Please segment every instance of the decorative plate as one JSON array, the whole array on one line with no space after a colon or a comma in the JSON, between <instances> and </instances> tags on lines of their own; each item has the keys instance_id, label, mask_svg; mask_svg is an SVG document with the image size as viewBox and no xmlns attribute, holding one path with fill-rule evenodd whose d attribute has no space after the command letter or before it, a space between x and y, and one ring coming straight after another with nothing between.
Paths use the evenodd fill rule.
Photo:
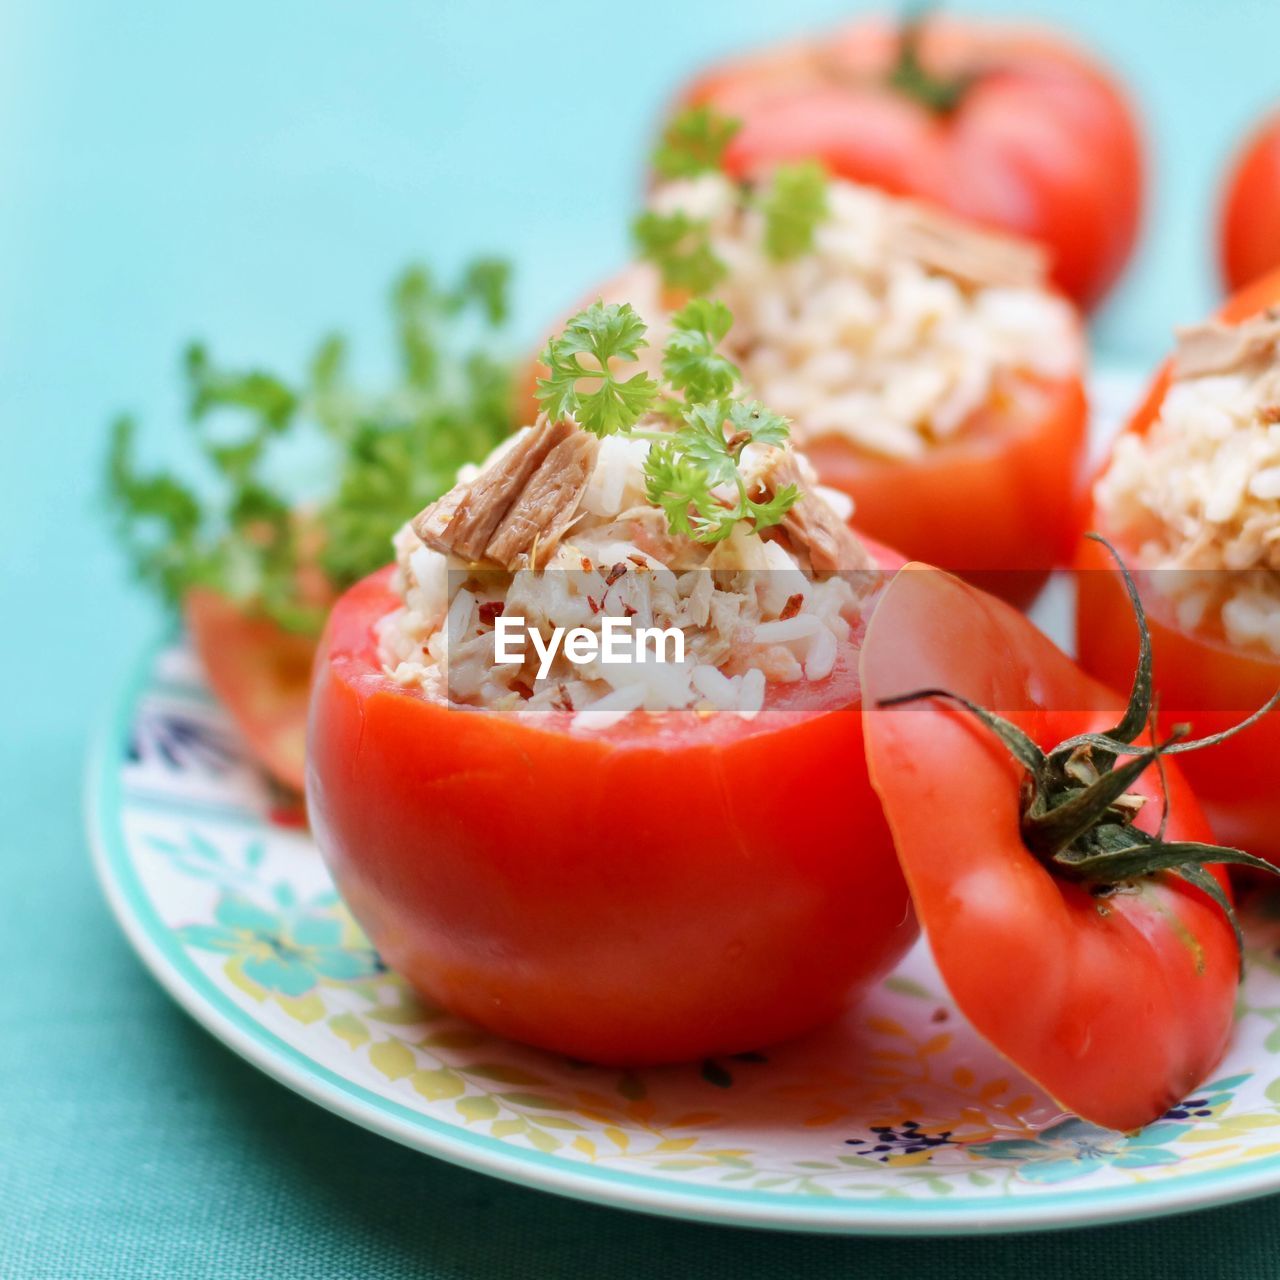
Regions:
<instances>
[{"instance_id":1,"label":"decorative plate","mask_svg":"<svg viewBox=\"0 0 1280 1280\"><path fill-rule=\"evenodd\" d=\"M175 1000L230 1047L297 1092L377 1132L437 1156L521 1183L609 1204L710 1221L842 1232L982 1232L1092 1223L1181 1210L1280 1190L1280 917L1249 920L1250 954L1234 1043L1213 1079L1141 1133L1125 1136L1070 1118L983 1044L957 1014L922 946L841 1024L783 1047L683 1067L626 1072L589 1067L501 1040L418 1001L382 963L344 909L306 832L272 822L272 791L249 761L185 646L162 645L139 665L99 746L88 780L89 829L104 890L131 943Z\"/></svg>"}]
</instances>

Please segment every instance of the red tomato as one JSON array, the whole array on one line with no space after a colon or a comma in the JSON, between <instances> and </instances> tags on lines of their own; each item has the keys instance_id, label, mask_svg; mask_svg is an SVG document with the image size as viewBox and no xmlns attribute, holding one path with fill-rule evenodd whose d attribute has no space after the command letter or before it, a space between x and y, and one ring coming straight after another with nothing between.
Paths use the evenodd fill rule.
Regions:
<instances>
[{"instance_id":1,"label":"red tomato","mask_svg":"<svg viewBox=\"0 0 1280 1280\"><path fill-rule=\"evenodd\" d=\"M1202 1082L1223 1052L1231 1028L1240 954L1227 916L1210 898L1175 876L1162 874L1102 897L1052 872L1023 842L1020 825L1023 770L992 734L965 711L939 700L871 711L878 700L932 686L954 691L1015 722L1044 750L1081 732L1104 731L1117 722L1122 700L1087 676L1019 614L951 576L910 565L887 587L869 626L862 653L867 763L887 817L919 918L942 976L958 1006L984 1038L1067 1108L1094 1123L1125 1130L1147 1124ZM1208 827L1187 784L1168 769L1169 840L1209 840ZM1150 769L1130 789L1151 798L1137 822L1150 833L1159 821L1160 779Z\"/></svg>"},{"instance_id":2,"label":"red tomato","mask_svg":"<svg viewBox=\"0 0 1280 1280\"><path fill-rule=\"evenodd\" d=\"M1088 405L1081 376L1057 382L1010 379L990 405L974 416L953 439L915 460L873 458L842 439L829 436L808 440L802 420L793 425L794 440L814 465L822 482L849 494L855 501L854 523L860 532L911 557L954 571L1021 607L1032 602L1054 566L1068 562L1082 526L1078 500L1080 475L1087 447ZM657 272L647 263L632 264L590 296L609 302L629 301L652 323L651 342L638 367L654 370L666 330L662 318L684 300L661 287ZM533 387L546 368L534 362L521 384L528 390L521 410L531 422L538 410Z\"/></svg>"},{"instance_id":3,"label":"red tomato","mask_svg":"<svg viewBox=\"0 0 1280 1280\"><path fill-rule=\"evenodd\" d=\"M953 441L937 446L917 460L893 460L869 457L837 437L818 438L802 445L824 483L845 491L854 499L857 528L921 560L948 569L1020 606L1031 603L1054 566L1068 560L1079 532L1078 481L1087 443L1087 400L1079 378L1056 383L1019 382L1007 388L999 401L976 415Z\"/></svg>"},{"instance_id":4,"label":"red tomato","mask_svg":"<svg viewBox=\"0 0 1280 1280\"><path fill-rule=\"evenodd\" d=\"M1280 686L1280 660L1267 650L1234 648L1220 632L1181 629L1158 593L1143 592L1153 646L1155 679L1164 726L1188 721L1197 737L1227 729L1264 704ZM1275 763L1280 757L1280 714L1271 714L1212 750L1181 756L1181 766L1195 789L1219 839L1280 864L1280 774ZM1119 690L1131 680L1136 630L1119 575L1096 543L1085 541L1077 554L1077 653L1084 668ZM1280 272L1273 272L1232 298L1219 314L1227 322L1238 322L1280 301ZM1170 379L1167 365L1161 368L1126 430L1143 435L1157 418ZM1113 540L1128 565L1138 565L1135 550L1114 537L1095 513L1090 524Z\"/></svg>"},{"instance_id":5,"label":"red tomato","mask_svg":"<svg viewBox=\"0 0 1280 1280\"><path fill-rule=\"evenodd\" d=\"M824 683L774 686L759 718L633 717L605 733L571 733L563 716L536 724L478 709L450 706L394 684L381 671L372 627L397 604L384 571L353 587L333 609L316 669L308 741L308 807L317 841L348 904L386 960L429 999L502 1034L588 1061L630 1064L676 1061L755 1048L819 1026L894 963L917 931L892 845L863 763L856 673L846 661Z\"/></svg>"},{"instance_id":6,"label":"red tomato","mask_svg":"<svg viewBox=\"0 0 1280 1280\"><path fill-rule=\"evenodd\" d=\"M1053 252L1055 281L1086 309L1099 301L1121 273L1136 240L1143 198L1144 160L1138 125L1126 94L1095 62L1051 32L971 20L935 18L925 24L914 70L902 30L882 19L863 21L812 39L741 58L710 70L689 87L680 105L708 104L744 124L725 156L729 171L748 176L781 162L814 155L836 174L899 194L921 197L978 222L1044 242Z\"/></svg>"},{"instance_id":7,"label":"red tomato","mask_svg":"<svg viewBox=\"0 0 1280 1280\"><path fill-rule=\"evenodd\" d=\"M300 793L305 784L304 754L310 673L316 647L316 638L288 632L268 618L251 616L219 593L195 588L184 599L184 619L212 689L227 709L254 756L278 781Z\"/></svg>"},{"instance_id":8,"label":"red tomato","mask_svg":"<svg viewBox=\"0 0 1280 1280\"><path fill-rule=\"evenodd\" d=\"M1186 722L1197 737L1229 729L1264 704L1280 686L1280 658L1265 651L1245 651L1232 647L1220 634L1182 630L1156 593L1144 592L1163 727ZM1219 840L1280 864L1280 715L1272 714L1212 749L1183 756L1179 760ZM1124 587L1112 561L1095 542L1082 543L1077 560L1077 649L1082 667L1117 689L1131 678L1137 631ZM1119 543L1121 556L1132 562L1132 552Z\"/></svg>"},{"instance_id":9,"label":"red tomato","mask_svg":"<svg viewBox=\"0 0 1280 1280\"><path fill-rule=\"evenodd\" d=\"M1250 137L1242 151L1236 156L1228 176L1219 221L1219 248L1221 273L1227 288L1233 292L1280 266L1280 111L1268 116Z\"/></svg>"}]
</instances>

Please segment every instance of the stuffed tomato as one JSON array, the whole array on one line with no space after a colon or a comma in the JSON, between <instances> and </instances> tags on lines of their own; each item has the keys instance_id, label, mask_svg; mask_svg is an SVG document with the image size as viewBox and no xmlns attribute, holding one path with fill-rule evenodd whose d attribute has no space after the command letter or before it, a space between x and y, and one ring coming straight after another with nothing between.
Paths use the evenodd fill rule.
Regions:
<instances>
[{"instance_id":1,"label":"stuffed tomato","mask_svg":"<svg viewBox=\"0 0 1280 1280\"><path fill-rule=\"evenodd\" d=\"M692 426L694 384L684 383L685 425L641 415L634 431L594 435L567 417L545 415L400 532L396 566L357 585L333 609L315 673L308 742L308 804L316 838L348 903L384 957L426 997L501 1034L594 1062L651 1063L748 1050L818 1026L896 961L915 936L914 916L862 754L856 647L888 558L872 559L785 442L785 427L757 405L706 401ZM522 625L552 638L561 626L602 634L610 621L645 623L680 638L681 655L621 664L537 648L512 656L507 643ZM594 307L592 324L640 324L629 307ZM579 421L601 427L590 405L576 404ZM594 348L607 368L612 346ZM700 494L698 475L717 482Z\"/></svg>"},{"instance_id":2,"label":"stuffed tomato","mask_svg":"<svg viewBox=\"0 0 1280 1280\"><path fill-rule=\"evenodd\" d=\"M1034 596L1052 567L1068 561L1079 531L1078 488L1087 432L1083 335L1076 310L1047 284L1045 255L1037 247L855 184L792 169L757 187L739 185L714 172L656 187L637 226L643 260L605 287L605 297L630 296L655 327L687 294L690 281L730 306L736 322L720 346L754 394L791 419L792 435L824 482L853 498L857 529L913 557L954 571L1019 604Z\"/></svg>"},{"instance_id":3,"label":"stuffed tomato","mask_svg":"<svg viewBox=\"0 0 1280 1280\"><path fill-rule=\"evenodd\" d=\"M881 18L862 19L811 38L766 49L707 69L681 95L682 104L714 109L738 123L721 160L735 177L757 176L781 163L815 157L838 176L925 200L983 225L1037 239L1050 250L1055 283L1084 308L1095 306L1119 276L1137 240L1144 192L1144 158L1139 126L1128 96L1106 69L1055 31L1001 22L918 14L899 25Z\"/></svg>"},{"instance_id":4,"label":"stuffed tomato","mask_svg":"<svg viewBox=\"0 0 1280 1280\"><path fill-rule=\"evenodd\" d=\"M1273 309L1280 301L1280 274L1272 274L1235 298L1214 321L1181 332L1174 360L1161 371L1094 486L1092 524L1115 542L1137 573L1148 615L1162 718L1169 725L1186 720L1199 735L1222 730L1267 702L1280 688L1280 335ZM1280 715L1269 714L1213 750L1188 757L1183 765L1220 839L1280 862ZM1085 542L1079 551L1078 650L1082 665L1115 687L1122 687L1135 634L1122 583L1101 558L1096 543Z\"/></svg>"}]
</instances>

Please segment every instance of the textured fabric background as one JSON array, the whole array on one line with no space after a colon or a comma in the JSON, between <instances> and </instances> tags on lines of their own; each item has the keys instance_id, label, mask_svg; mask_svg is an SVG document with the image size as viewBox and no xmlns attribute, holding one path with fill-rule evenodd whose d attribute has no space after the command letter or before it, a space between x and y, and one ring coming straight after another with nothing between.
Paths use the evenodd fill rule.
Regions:
<instances>
[{"instance_id":1,"label":"textured fabric background","mask_svg":"<svg viewBox=\"0 0 1280 1280\"><path fill-rule=\"evenodd\" d=\"M1274 1200L1153 1224L1049 1236L942 1242L795 1238L669 1223L570 1203L456 1170L362 1133L270 1083L187 1021L140 969L106 914L90 875L78 801L86 738L112 684L158 621L150 604L127 586L95 505L106 417L124 407L141 411L153 442L178 416L177 349L194 333L228 356L296 365L319 332L337 321L378 350L382 291L393 270L413 254L450 266L475 248L508 250L520 262L519 317L526 334L621 258L645 140L656 108L680 73L714 52L848 13L847 0L652 0L644 6L403 1L168 4L109 0L10 0L0 7L0 1068L0 1280L385 1277L866 1276L1277 1276L1280 1220ZM1151 126L1157 166L1148 237L1139 261L1098 327L1105 352L1149 359L1173 321L1194 318L1213 295L1208 220L1223 150L1253 113L1280 93L1274 66L1280 15L1272 2L1055 0L1040 6L986 5L1058 18L1103 49L1133 82Z\"/></svg>"}]
</instances>

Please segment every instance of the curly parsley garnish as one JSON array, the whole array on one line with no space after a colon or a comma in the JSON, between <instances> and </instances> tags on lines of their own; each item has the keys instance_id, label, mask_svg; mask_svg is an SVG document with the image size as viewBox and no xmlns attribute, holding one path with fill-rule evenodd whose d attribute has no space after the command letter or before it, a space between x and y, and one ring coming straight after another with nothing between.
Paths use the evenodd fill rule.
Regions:
<instances>
[{"instance_id":1,"label":"curly parsley garnish","mask_svg":"<svg viewBox=\"0 0 1280 1280\"><path fill-rule=\"evenodd\" d=\"M668 212L648 210L638 216L633 225L633 235L640 257L657 265L666 286L696 294L708 292L726 276L728 270L712 246L710 224L706 219L694 218L681 209Z\"/></svg>"},{"instance_id":2,"label":"curly parsley garnish","mask_svg":"<svg viewBox=\"0 0 1280 1280\"><path fill-rule=\"evenodd\" d=\"M728 537L740 521L749 521L755 531L780 523L800 495L793 484L761 500L753 498L740 468L742 453L750 443L781 446L789 439L788 421L757 403L732 397L739 370L717 350L732 326L732 314L723 303L696 297L672 317L673 331L662 353L663 384L641 371L623 380L610 362L636 363L648 328L630 305L596 302L570 320L561 334L550 340L542 358L551 373L538 382L537 395L545 410L554 417L573 416L580 427L598 436L622 434L652 442L644 465L648 500L665 512L671 532L709 544ZM645 414L665 412L676 424L668 432L635 429Z\"/></svg>"},{"instance_id":3,"label":"curly parsley garnish","mask_svg":"<svg viewBox=\"0 0 1280 1280\"><path fill-rule=\"evenodd\" d=\"M828 216L827 175L818 163L807 161L777 166L767 183L757 188L745 183L738 184L738 198L743 209L759 209L764 219L763 243L766 254L776 262L788 261L812 251L815 229ZM709 293L727 275L727 267L715 250L710 221L677 208L664 212L651 209L641 213L633 222L633 235L640 257L657 265L666 286L696 294ZM721 171L724 149L739 129L739 122L715 114L709 107L687 109L669 124L653 157L654 170L665 180L680 179Z\"/></svg>"},{"instance_id":4,"label":"curly parsley garnish","mask_svg":"<svg viewBox=\"0 0 1280 1280\"><path fill-rule=\"evenodd\" d=\"M211 476L195 485L168 471L145 472L135 462L135 421L123 416L113 426L107 473L107 497L117 531L139 577L174 604L193 586L207 586L297 632L315 632L323 621L326 599L382 564L403 511L417 509L449 487L460 464L483 458L511 427L512 369L485 351L505 320L508 266L492 258L473 261L453 287L441 287L423 268L410 268L396 280L391 297L400 373L393 385L377 394L358 390L347 380L345 339L334 335L321 342L303 376L295 382L262 370L232 371L215 366L203 346L192 344L186 356L189 416ZM286 482L301 460L316 461L316 473L334 476L331 483L317 488ZM460 350L459 332L475 333L475 349Z\"/></svg>"},{"instance_id":5,"label":"curly parsley garnish","mask_svg":"<svg viewBox=\"0 0 1280 1280\"><path fill-rule=\"evenodd\" d=\"M742 452L749 443L783 445L790 435L786 420L757 403L714 400L691 406L684 414L684 423L673 432L653 440L645 465L646 493L649 501L665 511L671 531L708 544L728 538L739 521L749 520L756 531L780 523L800 494L792 484L763 501L752 500L739 467ZM731 486L735 495L728 502L714 490Z\"/></svg>"},{"instance_id":6,"label":"curly parsley garnish","mask_svg":"<svg viewBox=\"0 0 1280 1280\"><path fill-rule=\"evenodd\" d=\"M706 105L686 109L674 117L667 125L652 158L654 169L662 179L684 178L721 169L725 150L741 128L741 121L718 113Z\"/></svg>"},{"instance_id":7,"label":"curly parsley garnish","mask_svg":"<svg viewBox=\"0 0 1280 1280\"><path fill-rule=\"evenodd\" d=\"M764 244L767 253L774 261L788 261L812 251L815 229L828 216L827 179L825 171L816 162L808 161L779 167L774 173L771 186L761 204L765 220Z\"/></svg>"},{"instance_id":8,"label":"curly parsley garnish","mask_svg":"<svg viewBox=\"0 0 1280 1280\"><path fill-rule=\"evenodd\" d=\"M672 317L672 333L664 349L662 368L667 383L691 401L711 399L728 395L739 378L739 369L717 349L730 331L734 319L725 303L705 298L694 298Z\"/></svg>"},{"instance_id":9,"label":"curly parsley garnish","mask_svg":"<svg viewBox=\"0 0 1280 1280\"><path fill-rule=\"evenodd\" d=\"M548 343L542 358L550 373L538 381L536 395L546 411L555 418L573 415L582 428L602 437L627 430L653 406L658 394L658 385L648 373L640 372L627 379L618 378L609 364L613 360L635 363L640 348L648 345L644 337L646 326L630 304L604 304L598 301L569 320L563 332Z\"/></svg>"}]
</instances>

